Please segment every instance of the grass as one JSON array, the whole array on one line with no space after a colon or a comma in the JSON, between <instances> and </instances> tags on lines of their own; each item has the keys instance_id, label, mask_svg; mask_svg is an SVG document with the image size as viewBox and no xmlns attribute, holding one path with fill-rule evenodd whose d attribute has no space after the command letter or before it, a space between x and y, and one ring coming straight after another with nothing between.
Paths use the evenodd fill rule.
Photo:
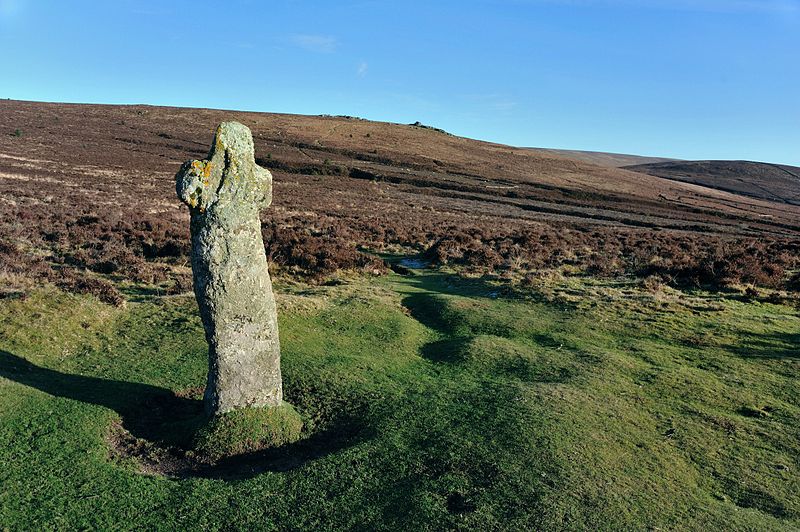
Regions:
<instances>
[{"instance_id":1,"label":"grass","mask_svg":"<svg viewBox=\"0 0 800 532\"><path fill-rule=\"evenodd\" d=\"M161 447L188 445L197 427L198 391L205 381L206 351L202 329L192 296L143 296L120 310L90 298L42 288L24 300L4 300L0 313L0 525L10 529L94 528L325 529L698 529L798 529L800 523L800 401L797 395L800 318L796 308L708 294L662 290L655 295L626 284L575 278L557 281L528 294L512 294L490 283L434 273L353 280L337 286L278 285L286 399L304 416L303 440L278 451L257 456L244 467L180 478L143 474L140 460L115 455L109 448L109 434L120 424L137 440Z\"/></svg>"},{"instance_id":2,"label":"grass","mask_svg":"<svg viewBox=\"0 0 800 532\"><path fill-rule=\"evenodd\" d=\"M195 451L212 460L259 451L265 449L276 448L296 442L300 439L303 425L302 418L290 404L284 402L280 406L257 408L244 408L213 417L196 432L192 446Z\"/></svg>"}]
</instances>

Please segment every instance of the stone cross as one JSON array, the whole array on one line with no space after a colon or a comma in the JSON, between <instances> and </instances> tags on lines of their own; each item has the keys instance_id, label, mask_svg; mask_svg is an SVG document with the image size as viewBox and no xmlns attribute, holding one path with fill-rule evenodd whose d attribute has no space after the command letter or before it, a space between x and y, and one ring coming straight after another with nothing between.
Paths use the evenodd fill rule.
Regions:
<instances>
[{"instance_id":1,"label":"stone cross","mask_svg":"<svg viewBox=\"0 0 800 532\"><path fill-rule=\"evenodd\" d=\"M186 162L176 175L176 195L190 207L193 283L209 348L209 370L204 400L206 412L212 416L243 407L279 406L283 400L277 315L262 237L259 211L271 205L272 177L269 171L256 165L252 136L249 128L237 122L224 122L217 128L214 141L207 159Z\"/></svg>"}]
</instances>

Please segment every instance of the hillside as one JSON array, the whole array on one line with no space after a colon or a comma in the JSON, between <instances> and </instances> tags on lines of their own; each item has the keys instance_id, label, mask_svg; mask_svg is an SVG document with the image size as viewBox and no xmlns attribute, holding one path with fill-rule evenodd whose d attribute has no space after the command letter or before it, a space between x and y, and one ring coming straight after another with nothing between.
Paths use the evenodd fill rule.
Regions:
<instances>
[{"instance_id":1,"label":"hillside","mask_svg":"<svg viewBox=\"0 0 800 532\"><path fill-rule=\"evenodd\" d=\"M628 166L674 161L674 159L623 154L605 152L540 148L529 148L537 154L562 157L586 163L607 167L620 168Z\"/></svg>"},{"instance_id":2,"label":"hillside","mask_svg":"<svg viewBox=\"0 0 800 532\"><path fill-rule=\"evenodd\" d=\"M603 167L524 149L460 138L426 127L373 122L348 117L306 116L158 107L51 104L0 100L0 158L0 227L0 266L16 274L56 282L65 288L103 292L108 300L121 300L109 285L85 275L85 271L162 285L178 292L188 287L188 215L175 197L173 176L184 160L204 157L217 123L235 118L253 129L257 162L271 169L275 177L274 203L262 220L269 259L277 266L298 274L321 276L343 269L379 270L374 253L424 253L428 260L514 276L562 265L602 275L660 275L678 282L779 285L795 263L800 231L800 207L618 168Z\"/></svg>"},{"instance_id":3,"label":"hillside","mask_svg":"<svg viewBox=\"0 0 800 532\"><path fill-rule=\"evenodd\" d=\"M745 161L669 161L625 166L626 169L677 181L696 184L745 196L794 205L800 205L800 168L786 165Z\"/></svg>"},{"instance_id":4,"label":"hillside","mask_svg":"<svg viewBox=\"0 0 800 532\"><path fill-rule=\"evenodd\" d=\"M172 178L182 160L205 155L217 122L234 118L251 127L260 161L276 174L276 213L313 211L318 214L357 219L376 217L388 228L402 217L428 229L444 223L496 221L517 226L541 222L604 226L649 227L730 234L796 236L800 230L800 208L620 169L602 167L527 150L455 137L424 128L337 117L323 117L133 106L96 106L0 101L0 130L9 133L0 137L4 197L14 197L19 206L38 204L45 195L53 208L62 205L116 205L123 210L144 202L147 211L171 217L184 214L174 197ZM375 207L366 213L362 208L365 194Z\"/></svg>"}]
</instances>

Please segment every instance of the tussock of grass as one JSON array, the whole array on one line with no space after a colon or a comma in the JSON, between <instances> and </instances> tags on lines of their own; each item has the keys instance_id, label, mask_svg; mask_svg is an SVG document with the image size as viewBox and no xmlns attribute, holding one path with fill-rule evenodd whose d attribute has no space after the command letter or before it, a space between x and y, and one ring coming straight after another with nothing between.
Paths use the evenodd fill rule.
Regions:
<instances>
[{"instance_id":1,"label":"tussock of grass","mask_svg":"<svg viewBox=\"0 0 800 532\"><path fill-rule=\"evenodd\" d=\"M284 402L281 406L257 408L244 408L213 417L197 432L193 445L194 450L199 456L213 461L232 456L279 447L299 441L304 423L299 413L288 403Z\"/></svg>"}]
</instances>

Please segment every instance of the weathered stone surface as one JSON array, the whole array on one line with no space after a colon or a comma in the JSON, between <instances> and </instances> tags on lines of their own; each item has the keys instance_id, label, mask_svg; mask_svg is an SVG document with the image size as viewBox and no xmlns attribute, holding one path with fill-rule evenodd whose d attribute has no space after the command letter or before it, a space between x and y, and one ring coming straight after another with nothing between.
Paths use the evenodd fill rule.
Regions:
<instances>
[{"instance_id":1,"label":"weathered stone surface","mask_svg":"<svg viewBox=\"0 0 800 532\"><path fill-rule=\"evenodd\" d=\"M177 196L190 207L191 216L192 260L194 288L209 346L209 369L205 400L206 411L212 416L243 407L279 406L282 401L280 354L276 309L261 232L259 211L271 204L272 178L270 172L256 165L251 131L238 122L224 122L218 127L212 148L206 160L186 162L176 176Z\"/></svg>"}]
</instances>

